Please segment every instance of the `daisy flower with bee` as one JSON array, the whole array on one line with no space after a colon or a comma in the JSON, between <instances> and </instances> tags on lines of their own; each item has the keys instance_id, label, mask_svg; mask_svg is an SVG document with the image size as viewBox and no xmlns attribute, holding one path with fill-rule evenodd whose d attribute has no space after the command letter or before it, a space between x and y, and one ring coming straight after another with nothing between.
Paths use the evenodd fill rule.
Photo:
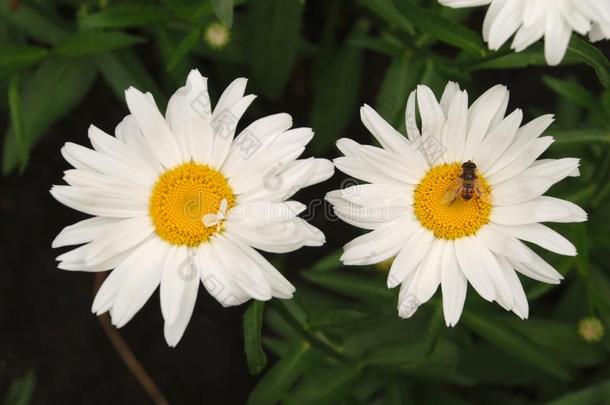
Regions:
<instances>
[{"instance_id":1,"label":"daisy flower with bee","mask_svg":"<svg viewBox=\"0 0 610 405\"><path fill-rule=\"evenodd\" d=\"M346 222L372 231L345 244L342 260L345 265L370 265L395 257L388 275L388 288L400 286L398 309L400 317L409 317L441 287L445 320L448 326L454 326L461 317L469 283L485 300L493 301L522 318L528 318L528 302L517 273L542 282L557 284L563 277L524 242L532 243L560 255L576 255L576 248L565 238L542 222L581 222L587 219L586 212L571 202L543 195L551 186L569 176L579 176L579 159L538 159L555 140L543 134L553 121L552 115L544 115L523 125L523 112L517 109L506 116L510 92L502 85L491 88L469 106L467 92L449 81L439 102L428 87L420 86L407 98L406 117L407 137L396 130L366 104L361 110L361 120L381 146L362 145L350 139L340 139L336 144L344 155L333 162L340 171L367 183L329 192L326 198L333 205L336 215ZM421 120L421 132L418 124L417 109Z\"/></svg>"}]
</instances>

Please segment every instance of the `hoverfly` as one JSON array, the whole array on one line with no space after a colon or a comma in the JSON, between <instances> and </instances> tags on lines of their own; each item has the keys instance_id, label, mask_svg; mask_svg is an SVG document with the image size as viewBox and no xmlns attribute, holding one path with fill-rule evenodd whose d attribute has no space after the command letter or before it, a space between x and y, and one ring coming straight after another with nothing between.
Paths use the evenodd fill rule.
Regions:
<instances>
[{"instance_id":1,"label":"hoverfly","mask_svg":"<svg viewBox=\"0 0 610 405\"><path fill-rule=\"evenodd\" d=\"M475 163L470 160L462 164L462 173L451 185L443 196L443 203L450 206L456 199L459 196L466 202L470 201L474 197L480 198L484 201L489 201L489 193L480 187L480 184L476 173L477 167Z\"/></svg>"}]
</instances>

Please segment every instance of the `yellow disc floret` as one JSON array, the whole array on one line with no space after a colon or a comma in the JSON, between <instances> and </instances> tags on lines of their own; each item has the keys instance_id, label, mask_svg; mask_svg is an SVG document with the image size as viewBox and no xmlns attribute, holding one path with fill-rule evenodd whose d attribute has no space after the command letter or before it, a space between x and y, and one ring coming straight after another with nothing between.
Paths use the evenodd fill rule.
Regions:
<instances>
[{"instance_id":1,"label":"yellow disc floret","mask_svg":"<svg viewBox=\"0 0 610 405\"><path fill-rule=\"evenodd\" d=\"M437 238L452 240L467 236L473 235L484 225L488 223L492 205L488 199L475 197L468 201L464 201L459 194L453 201L448 203L445 197L448 190L451 190L455 183L462 173L461 163L439 165L430 169L416 188L414 195L414 209L416 217L423 226L433 232ZM478 187L488 195L491 191L490 187L478 172Z\"/></svg>"},{"instance_id":2,"label":"yellow disc floret","mask_svg":"<svg viewBox=\"0 0 610 405\"><path fill-rule=\"evenodd\" d=\"M208 240L210 236L219 231L222 226L222 221L218 221L212 226L205 226L203 216L225 214L220 212L223 200L226 200L227 211L235 205L235 196L225 177L218 171L206 165L191 163L186 163L165 172L160 176L155 185L149 203L149 214L152 219L157 234L166 241L175 245L183 245L194 247Z\"/></svg>"}]
</instances>

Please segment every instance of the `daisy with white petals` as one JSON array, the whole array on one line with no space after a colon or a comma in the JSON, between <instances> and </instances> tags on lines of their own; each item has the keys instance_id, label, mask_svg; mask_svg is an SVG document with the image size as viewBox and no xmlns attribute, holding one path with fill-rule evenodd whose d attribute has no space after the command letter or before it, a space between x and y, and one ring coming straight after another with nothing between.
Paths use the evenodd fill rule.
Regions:
<instances>
[{"instance_id":1,"label":"daisy with white petals","mask_svg":"<svg viewBox=\"0 0 610 405\"><path fill-rule=\"evenodd\" d=\"M402 136L366 104L361 110L362 121L382 147L361 145L349 139L340 139L337 144L344 156L334 160L337 169L368 183L330 192L327 197L337 215L347 223L372 231L353 240L345 246L342 261L348 265L370 265L395 257L388 276L388 287L401 285L398 308L401 317L409 317L441 287L445 319L448 326L456 325L461 315L469 282L485 300L494 301L523 318L528 317L528 301L516 272L546 283L558 284L563 277L523 242L530 242L561 255L576 255L576 249L569 241L541 222L581 222L587 219L586 213L574 203L542 195L554 184L566 177L578 175L579 160L573 158L536 160L553 142L553 137L541 136L554 119L547 114L522 126L523 113L518 109L505 116L509 98L507 88L499 85L490 89L469 107L467 93L450 81L439 103L429 87L421 86L409 96L406 112L407 137ZM461 177L465 170L462 166L469 161L476 166L475 188L469 188ZM455 184L463 186L461 192L446 200ZM421 135L416 120L416 103L422 120Z\"/></svg>"},{"instance_id":2,"label":"daisy with white petals","mask_svg":"<svg viewBox=\"0 0 610 405\"><path fill-rule=\"evenodd\" d=\"M457 8L489 5L483 26L483 37L491 50L498 50L515 33L511 48L518 52L523 50L543 37L545 38L545 57L549 65L556 65L561 62L566 52L572 31L584 35L588 34L592 41L610 38L610 0L438 0L441 4L451 7Z\"/></svg>"},{"instance_id":3,"label":"daisy with white petals","mask_svg":"<svg viewBox=\"0 0 610 405\"><path fill-rule=\"evenodd\" d=\"M250 299L291 298L295 289L270 263L253 248L276 253L293 251L304 246L318 246L324 243L324 234L297 216L305 207L300 203L286 200L301 188L323 181L333 174L332 162L322 159L297 159L314 135L309 128L290 129L293 123L289 114L277 114L256 120L235 136L237 122L256 96L244 95L246 79L238 79L230 84L212 110L207 88L207 79L194 69L189 75L186 86L178 90L170 99L165 117L159 111L152 96L131 88L125 92L130 114L116 128L114 137L93 126L88 131L93 150L70 142L63 147L62 154L75 169L65 171L66 186L53 186L51 193L59 202L94 217L65 228L53 242L53 247L83 245L58 257L60 269L94 272L112 270L95 297L92 310L96 315L109 311L114 325L121 328L133 317L160 285L160 302L165 325L165 338L170 346L175 346L181 338L192 314L200 283L224 306L238 305Z\"/></svg>"}]
</instances>

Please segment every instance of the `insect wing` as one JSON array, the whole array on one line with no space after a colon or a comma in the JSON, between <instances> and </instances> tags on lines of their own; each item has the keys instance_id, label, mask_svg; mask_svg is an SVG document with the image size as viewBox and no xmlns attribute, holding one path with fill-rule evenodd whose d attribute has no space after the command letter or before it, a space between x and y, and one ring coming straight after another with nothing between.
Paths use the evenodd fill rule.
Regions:
<instances>
[{"instance_id":1,"label":"insect wing","mask_svg":"<svg viewBox=\"0 0 610 405\"><path fill-rule=\"evenodd\" d=\"M442 204L449 205L454 202L457 197L461 194L463 187L463 182L461 178L457 178L451 185L444 194L442 200Z\"/></svg>"},{"instance_id":2,"label":"insect wing","mask_svg":"<svg viewBox=\"0 0 610 405\"><path fill-rule=\"evenodd\" d=\"M485 189L480 187L480 184L477 180L475 183L474 192L475 194L482 202L491 204L491 194Z\"/></svg>"}]
</instances>

